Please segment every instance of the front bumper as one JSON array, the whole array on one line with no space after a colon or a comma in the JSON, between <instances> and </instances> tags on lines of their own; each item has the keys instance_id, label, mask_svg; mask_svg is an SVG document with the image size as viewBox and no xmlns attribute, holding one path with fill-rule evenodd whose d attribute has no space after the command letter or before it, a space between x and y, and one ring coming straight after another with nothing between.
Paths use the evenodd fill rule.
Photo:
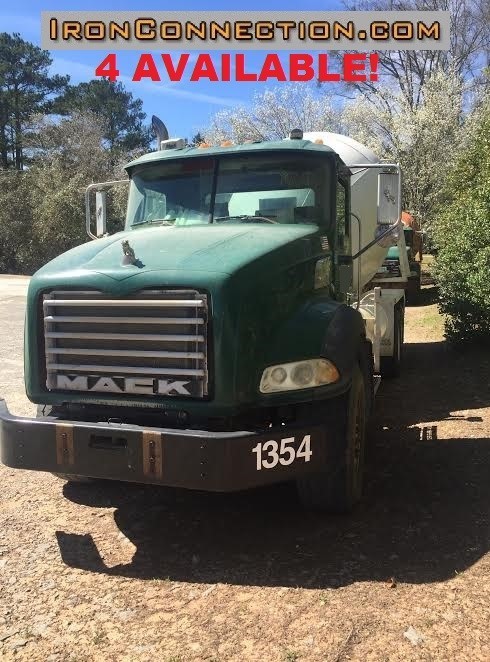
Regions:
<instances>
[{"instance_id":1,"label":"front bumper","mask_svg":"<svg viewBox=\"0 0 490 662\"><path fill-rule=\"evenodd\" d=\"M260 431L213 432L187 429L158 428L116 423L98 423L62 420L54 417L34 418L17 417L10 414L4 400L0 399L0 461L8 467L59 473L90 477L221 492L229 492L292 479L298 476L325 470L329 459L331 442L328 438L325 425L315 424L307 427L283 426Z\"/></svg>"}]
</instances>

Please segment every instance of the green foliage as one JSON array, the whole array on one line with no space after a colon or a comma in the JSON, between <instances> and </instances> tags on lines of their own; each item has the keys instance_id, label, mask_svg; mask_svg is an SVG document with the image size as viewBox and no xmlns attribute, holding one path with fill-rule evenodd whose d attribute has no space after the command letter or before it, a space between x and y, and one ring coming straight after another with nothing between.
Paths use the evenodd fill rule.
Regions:
<instances>
[{"instance_id":1,"label":"green foliage","mask_svg":"<svg viewBox=\"0 0 490 662\"><path fill-rule=\"evenodd\" d=\"M35 162L29 173L35 183L30 194L34 210L33 215L33 232L38 248L39 266L75 245L87 240L84 227L84 190L90 182L112 179L109 155L101 146L104 124L98 116L88 113L78 113L57 123L45 118L41 120L36 134L42 140L33 142L34 146L39 145Z\"/></svg>"},{"instance_id":2,"label":"green foliage","mask_svg":"<svg viewBox=\"0 0 490 662\"><path fill-rule=\"evenodd\" d=\"M57 255L87 240L85 229L85 189L89 183L126 178L121 165L148 148L151 141L149 130L143 124L145 117L141 100L133 98L120 82L115 84L103 79L68 87L69 76L50 75L51 58L49 53L24 40L17 34L0 33L0 209L0 272L29 274ZM127 193L127 187L123 186L108 192L108 229L112 233L123 228Z\"/></svg>"},{"instance_id":3,"label":"green foliage","mask_svg":"<svg viewBox=\"0 0 490 662\"><path fill-rule=\"evenodd\" d=\"M202 143L205 142L203 135L199 132L193 136L189 142L189 145L195 147L193 146L198 146Z\"/></svg>"},{"instance_id":4,"label":"green foliage","mask_svg":"<svg viewBox=\"0 0 490 662\"><path fill-rule=\"evenodd\" d=\"M49 75L49 70L52 60L48 52L24 40L17 34L0 33L0 167L6 168L12 166L21 171L24 165L24 135L31 116L39 112L49 112L56 95L64 90L70 77L55 76Z\"/></svg>"},{"instance_id":5,"label":"green foliage","mask_svg":"<svg viewBox=\"0 0 490 662\"><path fill-rule=\"evenodd\" d=\"M126 91L122 83L118 82L112 82L106 79L99 79L69 87L63 97L58 102L56 106L59 113L88 112L93 113L104 120L104 140L108 149L112 152L117 151L131 151L137 149L148 149L152 139L148 128L144 126L143 122L146 116L142 109L142 100L134 99L130 91Z\"/></svg>"},{"instance_id":6,"label":"green foliage","mask_svg":"<svg viewBox=\"0 0 490 662\"><path fill-rule=\"evenodd\" d=\"M2 212L0 216L0 272L13 273L28 273L34 269L36 262L35 253L36 249L32 231L33 210L30 198L30 192L32 188L32 183L28 175L13 170L5 171L0 171L0 208Z\"/></svg>"},{"instance_id":7,"label":"green foliage","mask_svg":"<svg viewBox=\"0 0 490 662\"><path fill-rule=\"evenodd\" d=\"M447 194L450 203L442 210L434 231L438 250L436 275L440 286L440 310L447 315L445 326L447 337L454 341L469 341L490 342L490 99L487 100L471 120L467 143L450 174Z\"/></svg>"},{"instance_id":8,"label":"green foliage","mask_svg":"<svg viewBox=\"0 0 490 662\"><path fill-rule=\"evenodd\" d=\"M31 273L59 254L88 240L85 230L85 189L89 183L125 178L124 172L112 166L109 152L101 146L104 122L90 113L78 113L57 123L44 117L36 120L36 130L31 137L30 148L36 156L32 166L23 172L0 171L0 205L4 212L0 217L0 271L11 273ZM112 233L122 229L127 192L127 188L123 186L109 197L109 219L116 219L109 228Z\"/></svg>"}]
</instances>

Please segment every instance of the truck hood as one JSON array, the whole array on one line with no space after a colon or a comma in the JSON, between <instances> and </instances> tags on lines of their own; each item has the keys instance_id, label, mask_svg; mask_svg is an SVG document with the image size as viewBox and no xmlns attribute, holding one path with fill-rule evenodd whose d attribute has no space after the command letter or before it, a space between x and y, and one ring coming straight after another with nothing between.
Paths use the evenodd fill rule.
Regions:
<instances>
[{"instance_id":1,"label":"truck hood","mask_svg":"<svg viewBox=\"0 0 490 662\"><path fill-rule=\"evenodd\" d=\"M100 273L117 280L124 280L145 272L162 271L208 272L230 274L261 257L283 246L315 234L317 227L310 225L279 225L271 226L234 224L226 226L215 225L168 227L151 227L120 233L79 246L56 258L39 271L39 275L52 277L68 271ZM121 244L124 239L128 241L136 256L136 263L126 266L122 264L123 253Z\"/></svg>"},{"instance_id":2,"label":"truck hood","mask_svg":"<svg viewBox=\"0 0 490 662\"><path fill-rule=\"evenodd\" d=\"M40 355L40 314L39 297L42 290L55 289L101 290L111 296L124 297L144 289L188 288L209 294L212 348L210 356L213 392L213 404L203 400L190 405L188 400L165 399L165 408L185 407L210 416L220 416L257 399L257 388L264 367L286 359L297 360L317 356L328 320L325 314L320 326L306 308L312 294L316 259L326 256L319 237L319 227L312 225L287 225L231 224L219 226L146 227L90 242L75 248L50 262L33 277L29 286L26 326L26 389L33 401L45 402L47 397L41 374L36 368L43 359ZM136 265L124 266L121 242L128 241L137 259ZM148 405L148 398L133 396L127 402ZM97 401L117 401L117 395L99 394ZM67 395L52 393L50 402L67 399ZM87 400L88 396L75 393L70 396L72 401ZM329 295L323 291L323 300Z\"/></svg>"}]
</instances>

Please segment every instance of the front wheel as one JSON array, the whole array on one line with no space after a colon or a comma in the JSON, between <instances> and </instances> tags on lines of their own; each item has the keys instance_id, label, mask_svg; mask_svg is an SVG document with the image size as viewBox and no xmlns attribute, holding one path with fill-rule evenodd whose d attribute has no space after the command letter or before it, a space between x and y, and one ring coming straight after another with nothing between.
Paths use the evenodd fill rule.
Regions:
<instances>
[{"instance_id":1,"label":"front wheel","mask_svg":"<svg viewBox=\"0 0 490 662\"><path fill-rule=\"evenodd\" d=\"M327 436L334 435L333 450L329 461L331 465L323 472L304 476L297 481L297 487L300 500L305 507L335 513L345 513L350 511L360 499L362 495L367 419L367 403L365 378L358 364L353 369L352 383L349 393L340 401L343 409L339 407L334 413L338 418L328 422Z\"/></svg>"}]
</instances>

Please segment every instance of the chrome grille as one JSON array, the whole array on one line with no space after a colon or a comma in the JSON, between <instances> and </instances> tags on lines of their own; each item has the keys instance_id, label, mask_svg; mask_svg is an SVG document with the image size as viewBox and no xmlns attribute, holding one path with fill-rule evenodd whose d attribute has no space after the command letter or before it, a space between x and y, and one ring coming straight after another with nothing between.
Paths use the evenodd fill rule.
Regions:
<instances>
[{"instance_id":1,"label":"chrome grille","mask_svg":"<svg viewBox=\"0 0 490 662\"><path fill-rule=\"evenodd\" d=\"M208 307L206 295L190 290L143 290L132 296L118 299L97 291L53 291L43 295L43 308L46 364L46 385L48 390L122 393L153 396L202 397L208 394L207 348L207 321Z\"/></svg>"}]
</instances>

